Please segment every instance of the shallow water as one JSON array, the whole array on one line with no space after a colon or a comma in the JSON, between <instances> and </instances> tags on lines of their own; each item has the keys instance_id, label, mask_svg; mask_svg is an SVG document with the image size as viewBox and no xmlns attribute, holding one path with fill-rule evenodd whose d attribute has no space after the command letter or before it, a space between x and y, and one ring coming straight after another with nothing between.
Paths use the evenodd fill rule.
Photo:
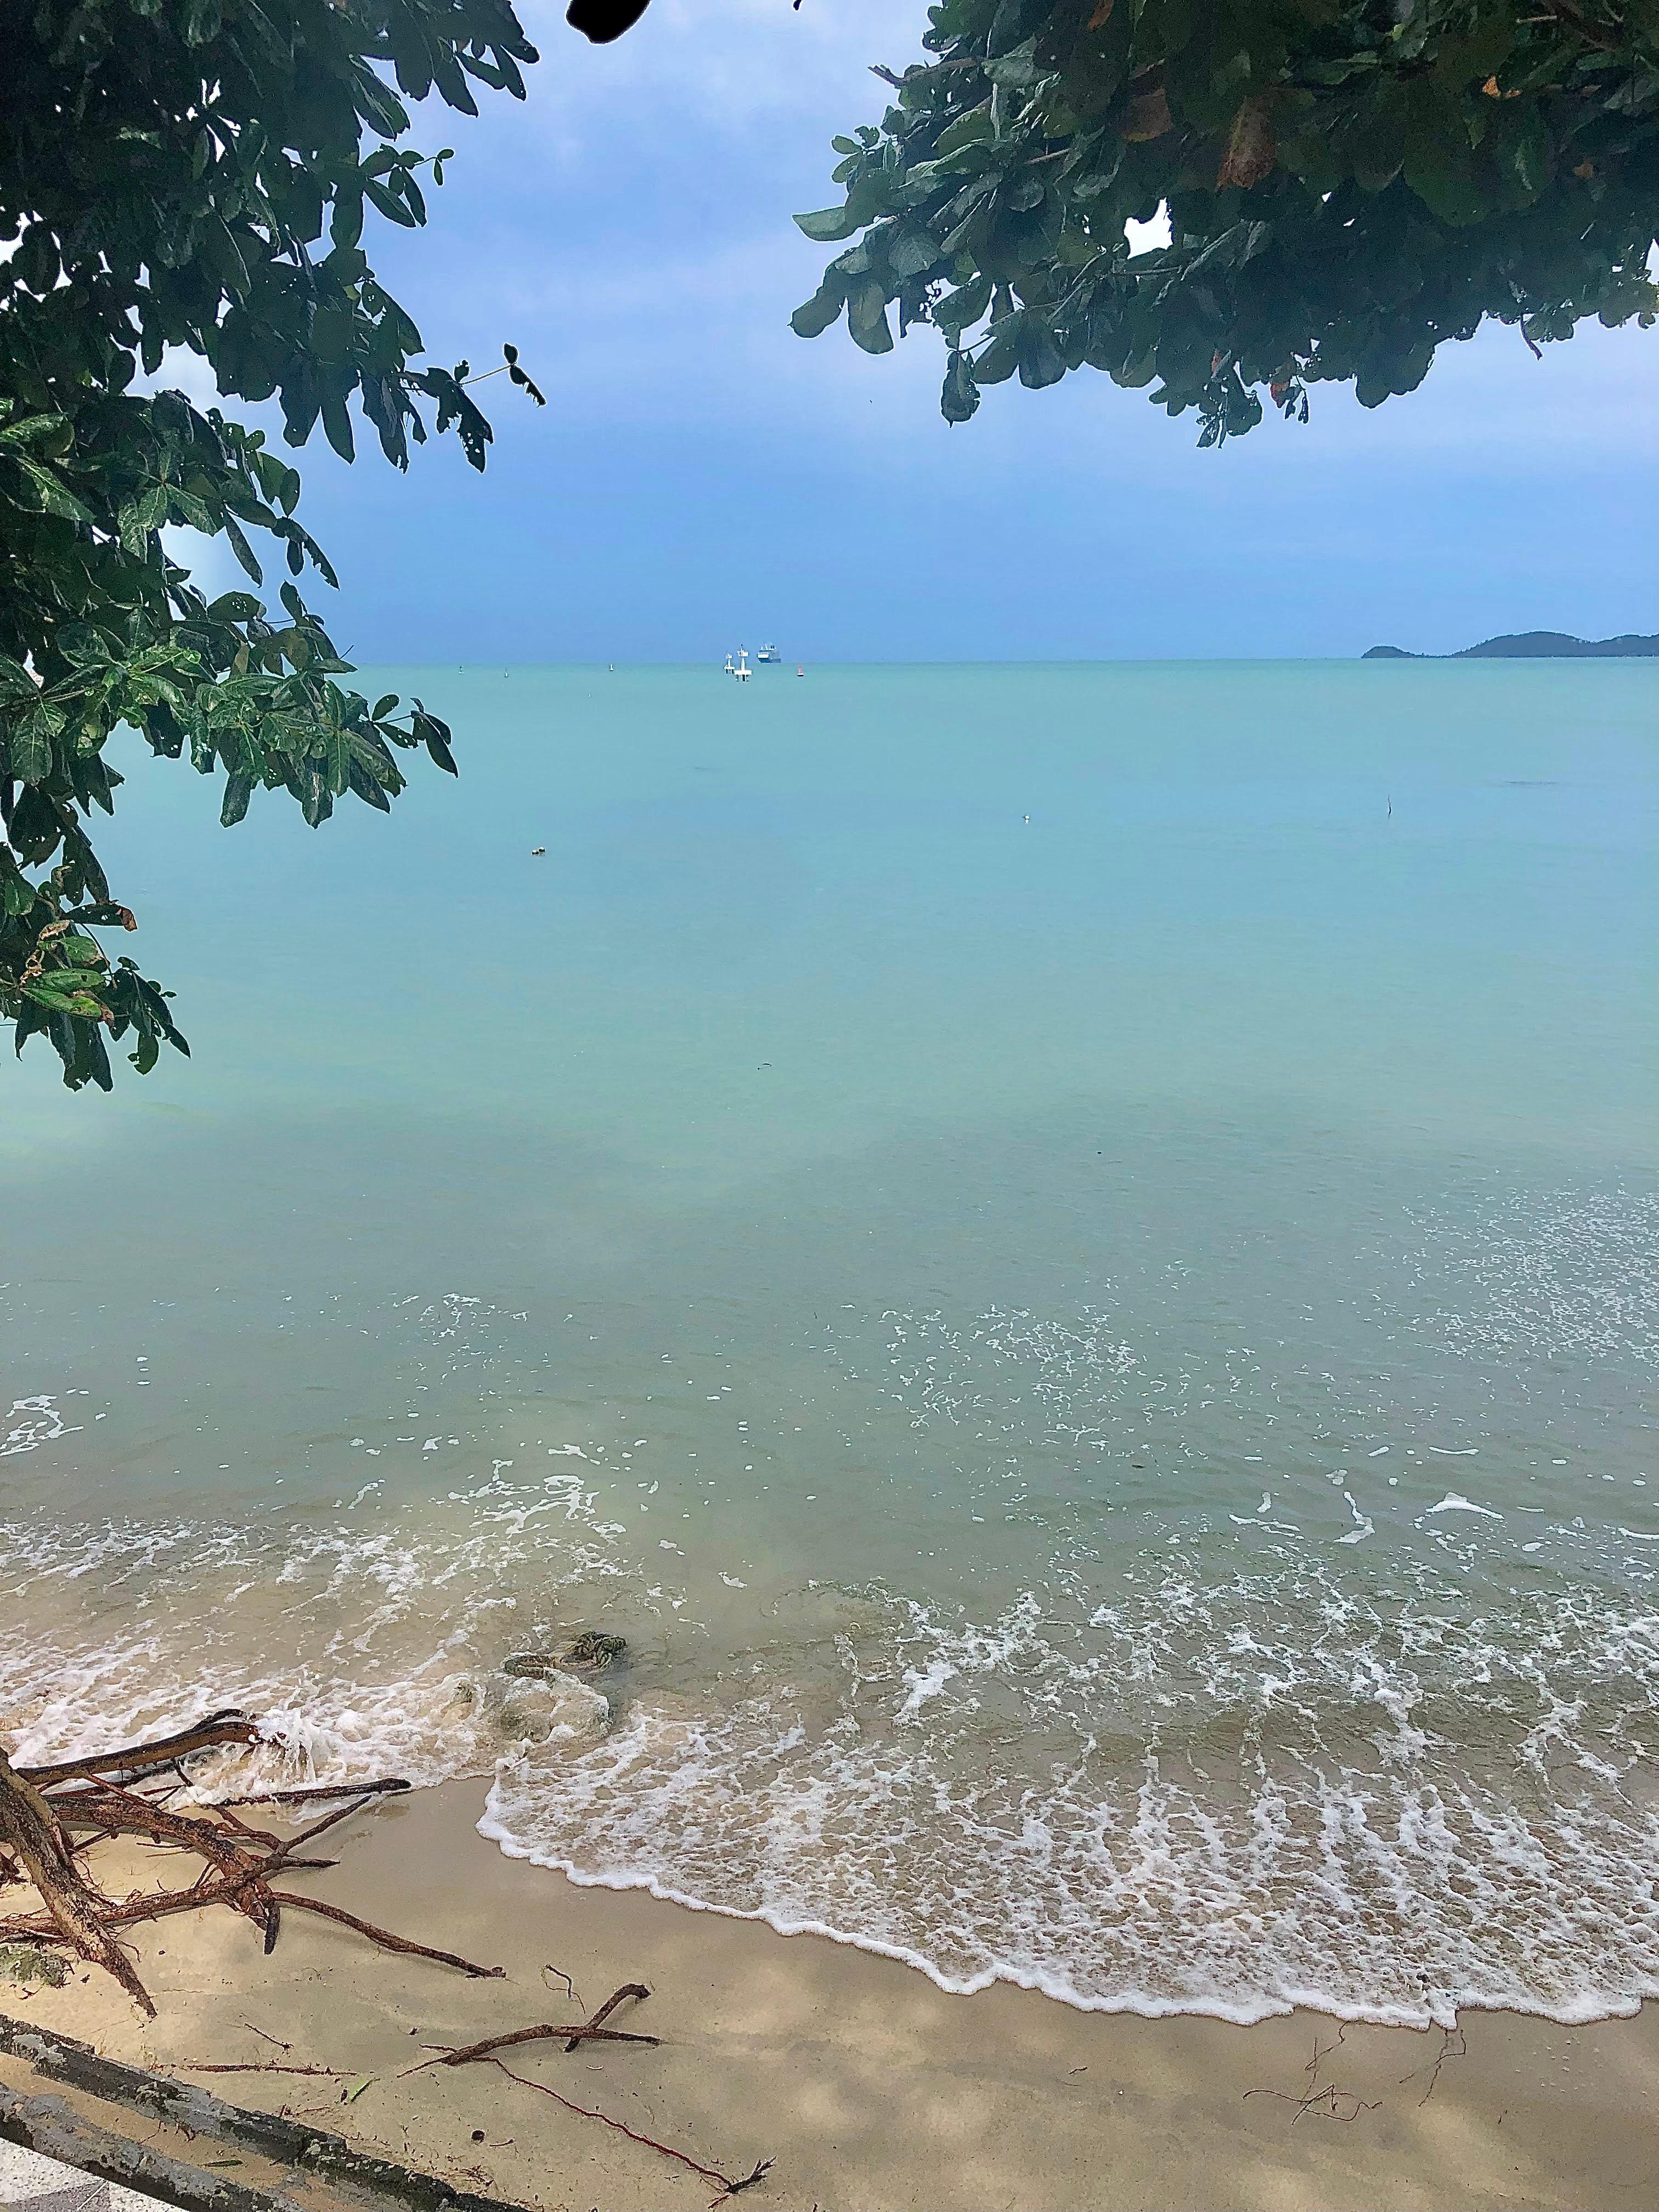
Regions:
<instances>
[{"instance_id":1,"label":"shallow water","mask_svg":"<svg viewBox=\"0 0 1659 2212\"><path fill-rule=\"evenodd\" d=\"M7 1084L0 1152L0 1722L36 1757L246 1701L278 1724L265 1767L490 1776L489 1832L547 1863L896 1950L956 1988L1005 1975L1088 2004L1257 2015L1295 2002L1417 2021L1480 2002L1586 2018L1659 1992L1656 1366L1659 1362L1659 678L1644 665L1152 665L763 672L742 692L711 671L425 670L401 678L457 722L461 782L424 774L395 813L307 831L272 799L228 834L187 771L141 763L110 848L197 1054L106 1101L59 1094L38 1048ZM515 1680L500 1665L578 1625L626 1634L629 1662L596 1682Z\"/></svg>"}]
</instances>

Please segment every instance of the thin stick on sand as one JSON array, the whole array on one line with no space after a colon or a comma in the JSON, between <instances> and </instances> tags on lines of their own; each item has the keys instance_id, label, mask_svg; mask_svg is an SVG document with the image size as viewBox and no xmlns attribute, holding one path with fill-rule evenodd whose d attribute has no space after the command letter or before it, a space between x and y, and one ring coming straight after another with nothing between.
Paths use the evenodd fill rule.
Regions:
<instances>
[{"instance_id":1,"label":"thin stick on sand","mask_svg":"<svg viewBox=\"0 0 1659 2212\"><path fill-rule=\"evenodd\" d=\"M640 2133L599 2109L582 2106L544 2084L519 2075L496 2057L487 2060L511 2080L548 2096L574 2114L596 2119L635 2142L678 2162L720 2187L722 2195L715 2200L716 2204L759 2183L775 2163L769 2159L759 2161L748 2175L735 2179L692 2158L690 2154Z\"/></svg>"},{"instance_id":2,"label":"thin stick on sand","mask_svg":"<svg viewBox=\"0 0 1659 2212\"><path fill-rule=\"evenodd\" d=\"M536 2025L499 2034L460 2048L445 2050L404 2071L412 2075L436 2064L454 2068L489 2057L499 2051L542 2040L565 2040L567 2051L575 2051L585 2040L631 2043L658 2047L661 2040L656 2037L608 2028L603 2024L620 2004L629 1999L642 2001L649 1996L650 1991L644 1984L632 1984L622 1986L586 2021L581 2023Z\"/></svg>"}]
</instances>

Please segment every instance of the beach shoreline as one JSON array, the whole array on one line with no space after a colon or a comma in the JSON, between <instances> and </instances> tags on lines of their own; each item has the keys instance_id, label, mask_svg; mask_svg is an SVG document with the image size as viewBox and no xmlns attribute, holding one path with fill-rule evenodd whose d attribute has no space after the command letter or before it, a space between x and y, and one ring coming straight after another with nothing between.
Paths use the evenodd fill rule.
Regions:
<instances>
[{"instance_id":1,"label":"beach shoreline","mask_svg":"<svg viewBox=\"0 0 1659 2212\"><path fill-rule=\"evenodd\" d=\"M713 2172L736 2178L771 2160L749 2203L847 2212L994 2207L1437 2207L1635 2205L1649 2201L1659 2133L1659 2008L1579 2027L1510 2014L1465 2014L1455 2033L1346 2024L1308 2012L1240 2027L1208 2018L1080 2011L1005 1983L969 1996L949 1995L915 1969L849 1945L566 1878L503 1854L476 1832L484 1790L475 1778L380 1802L338 1830L339 1866L291 1882L403 1935L507 1970L490 1980L374 1950L351 1931L290 1912L271 1958L248 1923L224 1911L172 1919L131 1931L137 1963L160 2013L146 2024L102 1976L3 2000L6 2011L257 2108L287 2108L400 2162L530 2206L638 2212L708 2203ZM508 2055L515 2081L490 2066L421 2066L434 2051L535 2023L583 2018L623 1984L652 1990L613 2022L663 2038L659 2047L538 2043ZM175 1878L138 1850L100 1862L111 1887L152 1887ZM191 2066L327 2066L331 2075L191 2072ZM29 2069L6 2059L0 2079L19 2088ZM652 2146L680 2149L703 2174Z\"/></svg>"}]
</instances>

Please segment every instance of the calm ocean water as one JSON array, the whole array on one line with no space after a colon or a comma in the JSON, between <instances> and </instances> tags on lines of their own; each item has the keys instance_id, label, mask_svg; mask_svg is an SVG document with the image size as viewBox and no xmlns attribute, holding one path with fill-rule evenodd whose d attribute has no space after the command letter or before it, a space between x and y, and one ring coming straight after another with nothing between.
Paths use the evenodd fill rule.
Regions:
<instances>
[{"instance_id":1,"label":"calm ocean water","mask_svg":"<svg viewBox=\"0 0 1659 2212\"><path fill-rule=\"evenodd\" d=\"M358 810L313 836L276 799L223 834L207 787L177 766L139 764L107 844L197 1055L106 1100L61 1094L38 1046L5 1082L0 1152L0 1729L38 1758L244 1702L275 1724L264 1771L476 1776L487 1833L545 1864L890 1950L959 1989L1006 1977L1087 2005L1256 2016L1303 2001L1377 2020L1444 2020L1469 2002L1588 2018L1659 1993L1659 669L1648 664L767 668L744 690L707 669L375 671L454 720L461 782L425 772L388 822ZM625 1634L629 1662L596 1685L501 1671L576 1626Z\"/></svg>"}]
</instances>

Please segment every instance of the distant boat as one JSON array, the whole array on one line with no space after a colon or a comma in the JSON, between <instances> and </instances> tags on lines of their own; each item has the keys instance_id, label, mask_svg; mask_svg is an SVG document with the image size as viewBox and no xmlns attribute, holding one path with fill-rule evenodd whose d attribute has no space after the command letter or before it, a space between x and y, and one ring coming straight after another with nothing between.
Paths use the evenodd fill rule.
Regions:
<instances>
[{"instance_id":1,"label":"distant boat","mask_svg":"<svg viewBox=\"0 0 1659 2212\"><path fill-rule=\"evenodd\" d=\"M767 644L762 646L757 651L756 657L757 663L781 663L781 656L775 644Z\"/></svg>"}]
</instances>

